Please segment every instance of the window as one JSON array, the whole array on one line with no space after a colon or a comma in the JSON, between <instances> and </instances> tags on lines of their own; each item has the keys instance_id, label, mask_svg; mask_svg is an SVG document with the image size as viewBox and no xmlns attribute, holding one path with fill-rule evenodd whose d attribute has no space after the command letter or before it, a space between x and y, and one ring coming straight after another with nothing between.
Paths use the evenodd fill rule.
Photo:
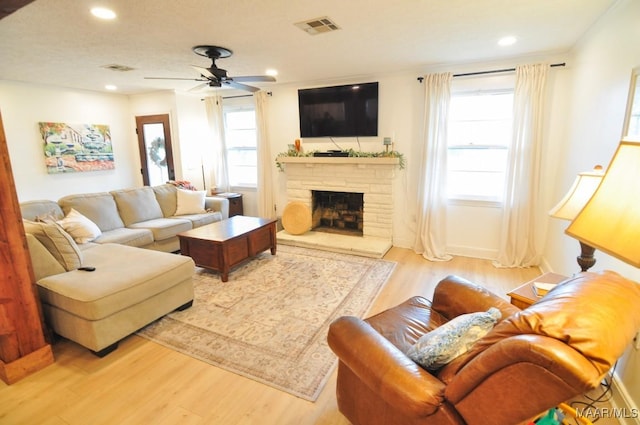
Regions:
<instances>
[{"instance_id":1,"label":"window","mask_svg":"<svg viewBox=\"0 0 640 425\"><path fill-rule=\"evenodd\" d=\"M508 157L508 151L512 137L513 90L497 91L453 94L451 100L448 133L448 158L447 191L450 199L479 200L500 202L502 200Z\"/></svg>"},{"instance_id":2,"label":"window","mask_svg":"<svg viewBox=\"0 0 640 425\"><path fill-rule=\"evenodd\" d=\"M229 181L231 187L257 187L257 152L256 129L255 111L252 107L242 107L232 106L223 108L224 119L225 123L225 135L227 154Z\"/></svg>"}]
</instances>

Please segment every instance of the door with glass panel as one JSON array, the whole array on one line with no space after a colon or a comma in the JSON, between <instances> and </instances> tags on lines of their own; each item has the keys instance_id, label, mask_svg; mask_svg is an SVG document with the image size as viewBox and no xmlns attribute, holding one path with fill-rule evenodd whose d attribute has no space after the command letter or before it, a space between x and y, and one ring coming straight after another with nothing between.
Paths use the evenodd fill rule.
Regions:
<instances>
[{"instance_id":1,"label":"door with glass panel","mask_svg":"<svg viewBox=\"0 0 640 425\"><path fill-rule=\"evenodd\" d=\"M139 146L141 162L141 170L144 185L152 186L166 183L169 180L175 180L175 174L172 154L171 141L171 134L168 114L160 115L136 116L136 130Z\"/></svg>"}]
</instances>

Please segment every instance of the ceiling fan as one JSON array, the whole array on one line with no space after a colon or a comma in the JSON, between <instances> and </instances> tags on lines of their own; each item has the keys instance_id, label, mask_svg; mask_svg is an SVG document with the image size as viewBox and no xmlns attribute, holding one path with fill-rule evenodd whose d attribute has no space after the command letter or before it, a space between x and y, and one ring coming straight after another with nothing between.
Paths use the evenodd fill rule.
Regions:
<instances>
[{"instance_id":1,"label":"ceiling fan","mask_svg":"<svg viewBox=\"0 0 640 425\"><path fill-rule=\"evenodd\" d=\"M183 80L190 80L204 82L190 90L195 91L207 86L212 87L217 87L228 86L233 88L251 92L255 92L260 90L259 88L245 84L243 82L276 82L275 78L271 76L248 76L230 77L225 69L218 68L216 64L216 59L231 57L232 51L223 47L207 45L193 46L192 50L198 55L209 58L212 62L210 67L206 68L192 65L192 67L200 73L200 78L183 78L161 77L145 77L145 79L160 79Z\"/></svg>"}]
</instances>

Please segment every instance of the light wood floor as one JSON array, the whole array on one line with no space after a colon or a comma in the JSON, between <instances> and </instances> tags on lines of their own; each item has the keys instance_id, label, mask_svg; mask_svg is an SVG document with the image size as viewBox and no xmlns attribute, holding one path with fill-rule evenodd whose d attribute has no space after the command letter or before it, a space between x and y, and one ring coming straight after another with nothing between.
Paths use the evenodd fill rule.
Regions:
<instances>
[{"instance_id":1,"label":"light wood floor","mask_svg":"<svg viewBox=\"0 0 640 425\"><path fill-rule=\"evenodd\" d=\"M124 339L116 351L101 360L76 344L63 340L53 345L56 363L9 387L0 381L0 424L80 425L147 424L278 424L349 424L337 409L335 395L335 372L316 402L312 403L204 363L136 336ZM486 286L501 295L540 274L539 269L496 269L489 261L458 257L449 262L428 262L408 249L392 248L384 258L398 263L391 278L372 307L370 314L376 313L418 294L431 298L434 285L447 274L455 274Z\"/></svg>"}]
</instances>

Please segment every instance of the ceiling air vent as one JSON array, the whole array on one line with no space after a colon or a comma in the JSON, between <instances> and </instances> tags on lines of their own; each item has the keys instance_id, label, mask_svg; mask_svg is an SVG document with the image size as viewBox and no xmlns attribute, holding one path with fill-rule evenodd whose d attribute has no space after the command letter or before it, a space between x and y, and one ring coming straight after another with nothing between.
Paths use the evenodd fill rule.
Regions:
<instances>
[{"instance_id":1,"label":"ceiling air vent","mask_svg":"<svg viewBox=\"0 0 640 425\"><path fill-rule=\"evenodd\" d=\"M125 72L134 70L134 68L128 66L116 64L108 64L110 65L105 65L101 67L114 71Z\"/></svg>"},{"instance_id":2,"label":"ceiling air vent","mask_svg":"<svg viewBox=\"0 0 640 425\"><path fill-rule=\"evenodd\" d=\"M325 16L293 24L310 35L315 35L329 32L334 31L340 29L331 19Z\"/></svg>"}]
</instances>

